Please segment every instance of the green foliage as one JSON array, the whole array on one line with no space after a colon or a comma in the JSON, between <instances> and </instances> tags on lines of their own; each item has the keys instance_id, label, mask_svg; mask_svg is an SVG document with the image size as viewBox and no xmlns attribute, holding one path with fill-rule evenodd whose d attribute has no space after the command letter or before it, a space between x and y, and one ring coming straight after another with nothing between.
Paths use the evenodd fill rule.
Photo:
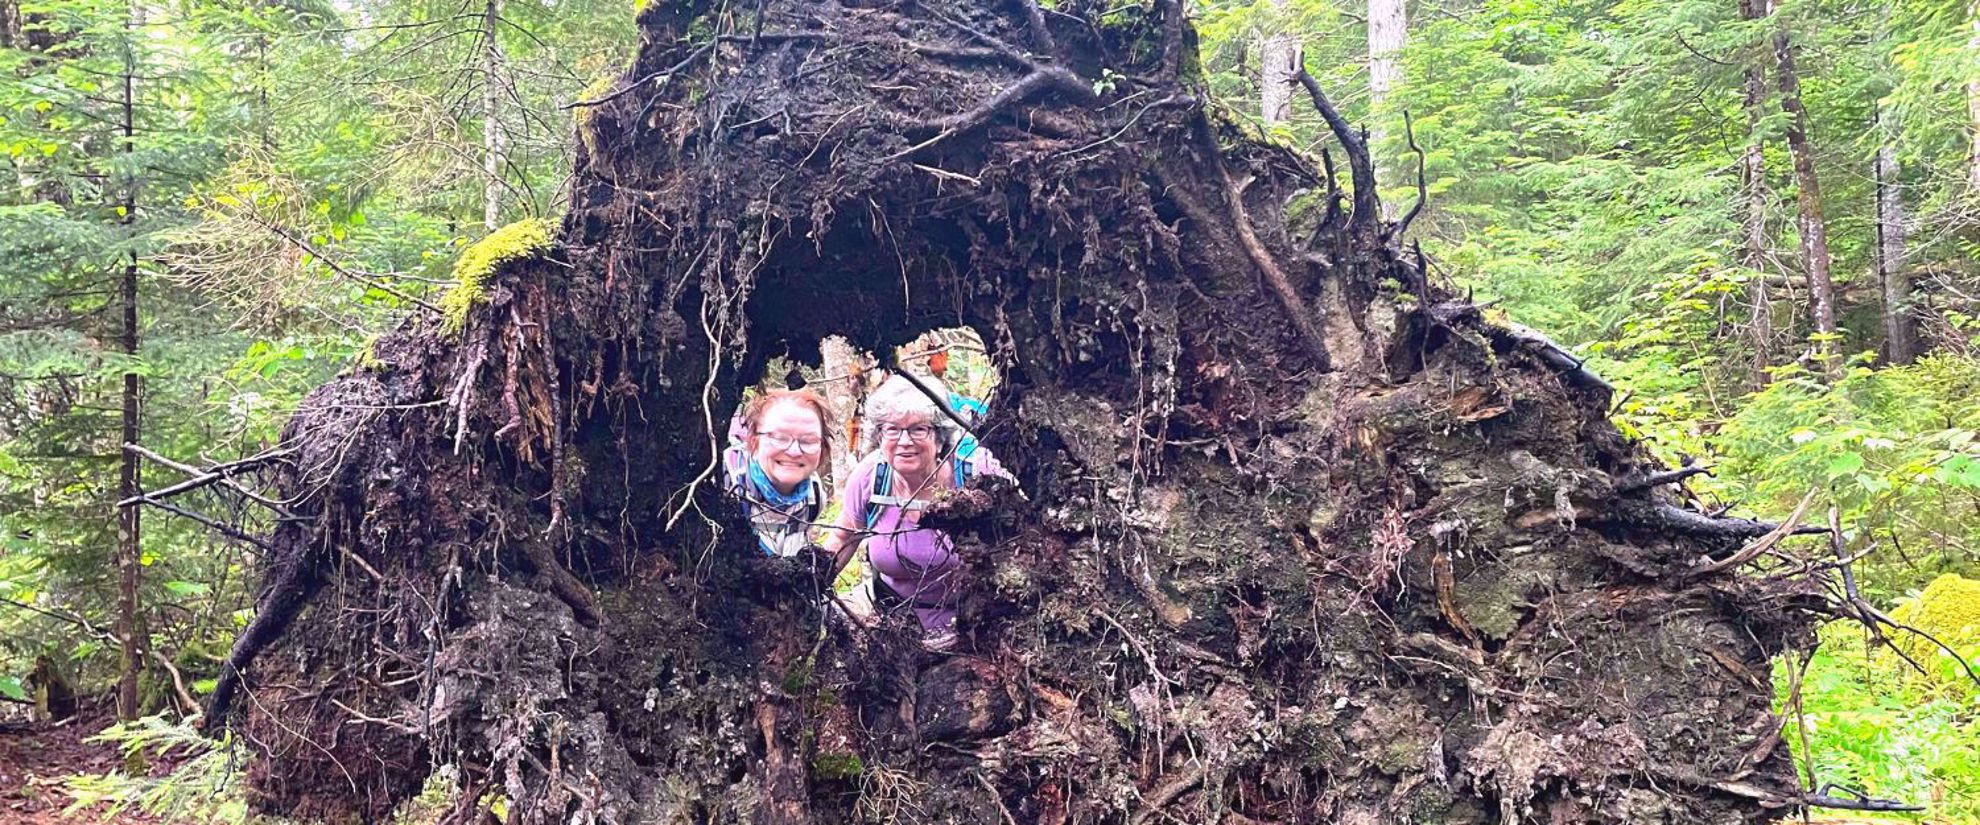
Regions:
<instances>
[{"instance_id":1,"label":"green foliage","mask_svg":"<svg viewBox=\"0 0 1980 825\"><path fill-rule=\"evenodd\" d=\"M140 443L196 465L265 450L301 398L412 309L401 294L433 301L458 250L481 228L489 191L500 193L499 211L517 216L549 214L571 164L571 122L557 110L591 77L615 77L637 35L616 2L496 3L493 46L501 51L505 94L493 113L479 102L489 43L483 13L423 0L370 0L348 7L308 0L270 4L88 0L22 0L6 18L22 26L0 55L0 305L0 595L46 613L0 605L0 674L23 674L34 657L50 652L67 662L84 690L93 693L115 676L116 652L101 635L115 624L115 521L120 450L119 395L126 372L143 379ZM156 649L173 656L229 641L252 603L249 549L171 514L147 510L142 519L140 614ZM249 533L269 529L268 515L213 487L179 497L174 504L240 523ZM117 352L121 316L116 281L133 261L139 269L139 355ZM490 118L503 136L495 187L483 172ZM184 477L147 462L141 483L155 490ZM125 75L131 78L131 135L123 132Z\"/></svg>"},{"instance_id":2,"label":"green foliage","mask_svg":"<svg viewBox=\"0 0 1980 825\"><path fill-rule=\"evenodd\" d=\"M1754 395L1708 440L1723 469L1716 486L1730 499L1772 503L1771 510L1786 508L1812 488L1825 491L1843 510L1845 521L1862 540L1884 540L1892 551L1867 558L1866 593L1889 600L1939 573L1974 569L1980 549L1980 407L1972 403L1980 389L1980 360L1940 353L1908 366L1877 369L1859 364L1831 384L1795 367L1780 371L1773 385Z\"/></svg>"},{"instance_id":3,"label":"green foliage","mask_svg":"<svg viewBox=\"0 0 1980 825\"><path fill-rule=\"evenodd\" d=\"M812 764L812 775L825 780L850 780L859 778L865 771L865 766L858 754L846 753L824 753L815 757Z\"/></svg>"},{"instance_id":4,"label":"green foliage","mask_svg":"<svg viewBox=\"0 0 1980 825\"><path fill-rule=\"evenodd\" d=\"M1838 622L1822 629L1822 643L1802 679L1802 713L1796 714L1788 690L1796 663L1784 659L1776 665L1777 708L1785 720L1785 734L1791 751L1814 767L1816 784L1832 783L1873 796L1927 805L1928 811L1896 820L1970 825L1980 822L1980 750L1972 746L1980 737L1980 700L1973 695L1921 695L1907 689L1908 680L1867 647L1864 630L1854 623Z\"/></svg>"},{"instance_id":5,"label":"green foliage","mask_svg":"<svg viewBox=\"0 0 1980 825\"><path fill-rule=\"evenodd\" d=\"M1916 683L1925 691L1958 697L1980 698L1980 686L1974 683L1962 661L1969 664L1980 657L1980 581L1949 573L1933 580L1921 593L1899 605L1890 615L1895 621L1919 632L1892 629L1890 643L1927 672L1917 675Z\"/></svg>"},{"instance_id":6,"label":"green foliage","mask_svg":"<svg viewBox=\"0 0 1980 825\"><path fill-rule=\"evenodd\" d=\"M441 300L445 329L456 333L464 329L471 309L484 300L487 281L502 264L536 255L550 248L554 238L554 227L546 220L531 218L512 223L493 232L466 250L453 268L454 285Z\"/></svg>"},{"instance_id":7,"label":"green foliage","mask_svg":"<svg viewBox=\"0 0 1980 825\"><path fill-rule=\"evenodd\" d=\"M101 775L80 775L69 778L67 788L74 800L68 814L100 805L110 818L132 809L168 823L226 823L233 825L272 822L269 818L251 815L234 782L244 769L245 755L230 736L217 741L209 739L191 725L167 721L157 715L113 726L90 740L117 744L131 763L142 764L154 757L170 757L185 760L169 773L158 777L131 774L119 771Z\"/></svg>"}]
</instances>

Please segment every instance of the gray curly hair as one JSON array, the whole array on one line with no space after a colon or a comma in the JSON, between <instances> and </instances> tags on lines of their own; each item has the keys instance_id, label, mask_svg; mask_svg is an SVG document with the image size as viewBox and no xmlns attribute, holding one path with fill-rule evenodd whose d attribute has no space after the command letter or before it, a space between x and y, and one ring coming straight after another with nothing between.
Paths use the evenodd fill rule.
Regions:
<instances>
[{"instance_id":1,"label":"gray curly hair","mask_svg":"<svg viewBox=\"0 0 1980 825\"><path fill-rule=\"evenodd\" d=\"M945 415L942 408L906 376L895 374L887 379L866 397L863 433L863 449L871 450L879 447L879 430L883 423L896 422L904 418L916 416L925 418L930 425L936 427L942 444L946 444L953 440L954 423ZM920 383L937 396L946 398L950 393L942 382L931 377L917 376Z\"/></svg>"}]
</instances>

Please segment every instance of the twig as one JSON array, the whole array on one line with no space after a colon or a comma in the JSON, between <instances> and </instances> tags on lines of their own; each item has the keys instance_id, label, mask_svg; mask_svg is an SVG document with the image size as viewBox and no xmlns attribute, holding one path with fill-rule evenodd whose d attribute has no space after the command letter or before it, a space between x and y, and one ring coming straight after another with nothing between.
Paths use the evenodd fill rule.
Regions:
<instances>
[{"instance_id":1,"label":"twig","mask_svg":"<svg viewBox=\"0 0 1980 825\"><path fill-rule=\"evenodd\" d=\"M712 40L697 48L681 61L668 68L650 73L639 78L619 89L595 99L573 101L558 108L565 110L603 105L626 95L647 83L659 79L669 79L698 60L712 52L718 40Z\"/></svg>"},{"instance_id":2,"label":"twig","mask_svg":"<svg viewBox=\"0 0 1980 825\"><path fill-rule=\"evenodd\" d=\"M1160 670L1152 654L1144 644L1109 613L1104 610L1096 610L1094 614L1099 616L1123 635L1126 639L1140 655L1153 677L1165 684L1181 684L1178 680L1168 676Z\"/></svg>"},{"instance_id":3,"label":"twig","mask_svg":"<svg viewBox=\"0 0 1980 825\"><path fill-rule=\"evenodd\" d=\"M145 494L139 494L134 503L148 504L173 514L192 520L231 538L249 543L271 553L275 552L275 548L262 540L218 519L162 501Z\"/></svg>"},{"instance_id":4,"label":"twig","mask_svg":"<svg viewBox=\"0 0 1980 825\"><path fill-rule=\"evenodd\" d=\"M939 119L931 125L938 131L934 136L891 155L884 160L893 161L913 155L960 133L983 125L1007 107L1026 100L1049 89L1060 90L1080 99L1090 99L1093 92L1068 70L1053 68L1040 68L1027 75L1014 84L972 109Z\"/></svg>"},{"instance_id":5,"label":"twig","mask_svg":"<svg viewBox=\"0 0 1980 825\"><path fill-rule=\"evenodd\" d=\"M1244 206L1242 196L1225 165L1222 151L1210 129L1207 118L1199 112L1195 126L1200 143L1221 182L1227 211L1232 225L1246 254L1278 299L1289 320L1301 334L1309 352L1323 372L1331 369L1331 358L1320 330L1315 324L1308 307L1270 253L1258 238Z\"/></svg>"},{"instance_id":6,"label":"twig","mask_svg":"<svg viewBox=\"0 0 1980 825\"><path fill-rule=\"evenodd\" d=\"M996 789L981 772L971 772L976 780L988 791L1007 825L1017 825L1017 821L1002 799L1000 794Z\"/></svg>"},{"instance_id":7,"label":"twig","mask_svg":"<svg viewBox=\"0 0 1980 825\"><path fill-rule=\"evenodd\" d=\"M157 650L147 645L147 649L152 658L168 672L178 701L183 705L187 715L182 719L189 722L199 719L202 715L201 705L191 694L187 688L182 674L172 661Z\"/></svg>"},{"instance_id":8,"label":"twig","mask_svg":"<svg viewBox=\"0 0 1980 825\"><path fill-rule=\"evenodd\" d=\"M903 369L896 363L892 371L904 378L926 397L953 423L966 434L972 438L978 437L969 425L963 421L951 407L948 399L941 396L931 387L926 384L918 377Z\"/></svg>"},{"instance_id":9,"label":"twig","mask_svg":"<svg viewBox=\"0 0 1980 825\"><path fill-rule=\"evenodd\" d=\"M1203 781L1206 771L1200 764L1186 769L1181 776L1163 785L1148 797L1141 810L1137 812L1130 821L1130 825L1141 825L1147 822L1173 801Z\"/></svg>"},{"instance_id":10,"label":"twig","mask_svg":"<svg viewBox=\"0 0 1980 825\"><path fill-rule=\"evenodd\" d=\"M231 480L230 475L255 469L262 465L288 455L293 451L285 448L270 451L254 456L202 469L176 461L136 444L125 443L123 449L158 464L194 477L186 481L147 493L152 498L163 499L206 486L216 484L234 491L254 502L269 508L285 518L296 518L278 502L267 498ZM140 502L141 496L135 496L118 502L117 507L131 506Z\"/></svg>"},{"instance_id":11,"label":"twig","mask_svg":"<svg viewBox=\"0 0 1980 825\"><path fill-rule=\"evenodd\" d=\"M1410 112L1406 108L1403 113L1408 147L1415 155L1417 160L1416 175L1417 200L1403 217L1397 222L1392 231L1393 237L1401 238L1423 209L1427 203L1427 186L1426 175L1427 155L1425 151L1417 142L1413 130L1413 120Z\"/></svg>"},{"instance_id":12,"label":"twig","mask_svg":"<svg viewBox=\"0 0 1980 825\"><path fill-rule=\"evenodd\" d=\"M1614 487L1616 494L1625 494L1679 482L1698 475L1712 475L1712 468L1708 465L1693 465L1671 470L1658 471L1637 478L1624 480Z\"/></svg>"},{"instance_id":13,"label":"twig","mask_svg":"<svg viewBox=\"0 0 1980 825\"><path fill-rule=\"evenodd\" d=\"M281 226L251 213L243 213L249 220L289 242L322 263L335 274L362 285L382 292L437 314L445 314L438 306L413 296L374 278L345 268L306 241L296 236Z\"/></svg>"}]
</instances>

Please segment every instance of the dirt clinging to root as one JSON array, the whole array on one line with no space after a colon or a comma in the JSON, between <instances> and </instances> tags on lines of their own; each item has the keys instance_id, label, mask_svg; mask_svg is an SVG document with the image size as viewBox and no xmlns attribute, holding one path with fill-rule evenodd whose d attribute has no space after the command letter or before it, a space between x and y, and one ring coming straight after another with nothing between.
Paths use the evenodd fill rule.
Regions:
<instances>
[{"instance_id":1,"label":"dirt clinging to root","mask_svg":"<svg viewBox=\"0 0 1980 825\"><path fill-rule=\"evenodd\" d=\"M326 822L383 818L445 764L465 791L451 821L471 821L500 798L512 822L1760 822L1798 794L1770 705L1768 658L1807 631L1806 588L1701 566L1763 529L1684 513L1668 488L1629 483L1658 469L1605 419L1610 390L1529 334L1492 325L1426 279L1421 262L1344 182L1367 169L1352 145L1321 163L1260 139L1207 105L1178 3L823 0L734 5L653 0L638 15L644 47L614 89L578 108L582 148L575 202L551 250L498 266L459 332L425 319L379 341L372 361L317 390L289 426L283 482L301 518L278 528L259 615L233 654L246 673L219 692L256 756L250 780L262 808ZM925 655L907 626L821 630L822 573L811 562L758 559L734 510L705 480L727 413L774 355L809 360L827 333L875 350L955 324L974 327L995 352L1005 382L984 439L1019 479L969 492L945 513L970 567L960 656Z\"/></svg>"}]
</instances>

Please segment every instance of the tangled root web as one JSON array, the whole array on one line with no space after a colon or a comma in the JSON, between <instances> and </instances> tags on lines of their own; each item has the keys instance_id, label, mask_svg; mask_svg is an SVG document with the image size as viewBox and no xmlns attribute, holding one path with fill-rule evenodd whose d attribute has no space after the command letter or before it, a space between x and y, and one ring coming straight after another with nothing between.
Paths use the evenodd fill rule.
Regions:
<instances>
[{"instance_id":1,"label":"tangled root web","mask_svg":"<svg viewBox=\"0 0 1980 825\"><path fill-rule=\"evenodd\" d=\"M1723 563L1773 526L1706 515L1682 505L1656 466L1605 419L1610 389L1537 334L1493 324L1438 285L1378 209L1363 142L1307 78L1346 170L1265 139L1207 103L1190 30L1176 1L770 0L757 5L657 0L642 8L640 56L611 89L575 104L582 142L574 204L547 250L485 255L493 269L459 305L460 323L423 317L377 343L372 360L318 389L288 426L275 480L294 502L267 542L266 589L208 716L250 742L255 803L267 810L326 822L382 819L442 769L459 788L449 821L472 822L498 804L510 822L1621 822L1718 823L1769 821L1801 798L1770 707L1768 658L1807 632L1812 586L1799 579L1756 580ZM980 434L1016 475L929 517L955 535L969 575L957 654L925 654L906 625L846 628L821 616L822 572L810 561L759 558L737 509L708 481L726 417L774 358L817 361L817 341L835 332L874 352L953 325L979 332L1002 374L996 423Z\"/></svg>"}]
</instances>

